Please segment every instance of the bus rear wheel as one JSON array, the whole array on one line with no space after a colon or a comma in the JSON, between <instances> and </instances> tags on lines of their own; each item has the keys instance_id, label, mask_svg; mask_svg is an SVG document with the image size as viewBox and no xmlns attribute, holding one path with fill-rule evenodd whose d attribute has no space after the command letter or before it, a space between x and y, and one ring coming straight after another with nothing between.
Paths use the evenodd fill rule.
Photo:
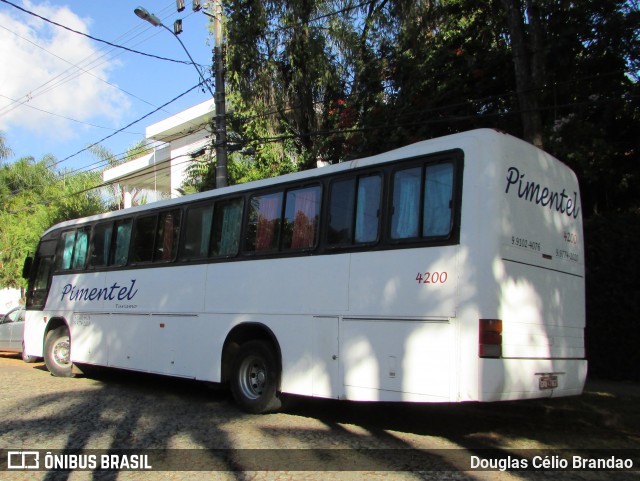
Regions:
<instances>
[{"instance_id":1,"label":"bus rear wheel","mask_svg":"<svg viewBox=\"0 0 640 481\"><path fill-rule=\"evenodd\" d=\"M269 342L255 340L247 342L241 345L233 361L231 381L231 390L234 398L238 405L245 411L252 414L259 414L277 411L282 405L277 389L280 381L280 366L273 348Z\"/></svg>"},{"instance_id":2,"label":"bus rear wheel","mask_svg":"<svg viewBox=\"0 0 640 481\"><path fill-rule=\"evenodd\" d=\"M45 339L44 352L44 360L47 368L52 375L59 377L73 377L72 366L70 359L70 336L67 326L60 326L48 332Z\"/></svg>"}]
</instances>

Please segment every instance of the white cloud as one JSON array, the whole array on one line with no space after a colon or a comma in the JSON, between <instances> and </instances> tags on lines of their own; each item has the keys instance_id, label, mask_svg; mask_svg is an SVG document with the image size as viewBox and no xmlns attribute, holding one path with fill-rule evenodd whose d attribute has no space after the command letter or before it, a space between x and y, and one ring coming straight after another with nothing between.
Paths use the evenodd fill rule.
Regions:
<instances>
[{"instance_id":1,"label":"white cloud","mask_svg":"<svg viewBox=\"0 0 640 481\"><path fill-rule=\"evenodd\" d=\"M65 117L96 124L117 126L130 107L130 103L124 93L108 83L110 73L119 66L109 47L16 10L2 9L0 15L0 131L15 128L27 129L37 134L47 134L56 139L72 138L82 130L77 128L80 124L61 118ZM23 4L24 8L70 28L90 34L91 19L79 17L66 6L54 6L48 3L35 4L27 1ZM53 112L56 116L42 112ZM26 103L21 105L13 100Z\"/></svg>"}]
</instances>

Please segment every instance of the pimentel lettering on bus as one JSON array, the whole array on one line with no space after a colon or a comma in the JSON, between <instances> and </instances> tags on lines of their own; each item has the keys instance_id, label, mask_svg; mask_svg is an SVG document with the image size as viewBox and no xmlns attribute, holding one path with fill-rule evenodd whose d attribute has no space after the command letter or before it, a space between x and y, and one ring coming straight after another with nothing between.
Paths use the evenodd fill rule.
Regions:
<instances>
[{"instance_id":1,"label":"pimentel lettering on bus","mask_svg":"<svg viewBox=\"0 0 640 481\"><path fill-rule=\"evenodd\" d=\"M577 198L577 192L573 191L573 197L567 194L565 188L560 192L554 191L548 187L532 181L524 181L525 173L521 174L519 169L515 167L510 167L507 171L506 181L507 180L505 193L508 194L512 186L517 185L517 196L522 199L543 207L547 207L552 210L576 219L579 215L580 209Z\"/></svg>"},{"instance_id":2,"label":"pimentel lettering on bus","mask_svg":"<svg viewBox=\"0 0 640 481\"><path fill-rule=\"evenodd\" d=\"M132 278L130 286L120 286L116 281L111 287L97 288L81 288L69 283L63 287L62 292L61 301L64 301L66 296L68 301L74 301L121 300L132 300L138 292L138 288L134 290L136 280Z\"/></svg>"}]
</instances>

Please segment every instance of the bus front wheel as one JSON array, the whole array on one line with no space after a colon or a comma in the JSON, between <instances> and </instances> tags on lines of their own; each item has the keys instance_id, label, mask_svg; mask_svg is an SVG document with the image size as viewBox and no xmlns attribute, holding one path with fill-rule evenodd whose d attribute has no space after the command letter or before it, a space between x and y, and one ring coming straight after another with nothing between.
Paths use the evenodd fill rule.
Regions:
<instances>
[{"instance_id":1,"label":"bus front wheel","mask_svg":"<svg viewBox=\"0 0 640 481\"><path fill-rule=\"evenodd\" d=\"M279 385L280 377L280 369L275 352L270 343L256 340L247 342L241 345L233 361L231 383L231 391L236 402L244 411L254 414L258 414L277 411L281 406L281 401L277 390Z\"/></svg>"},{"instance_id":2,"label":"bus front wheel","mask_svg":"<svg viewBox=\"0 0 640 481\"><path fill-rule=\"evenodd\" d=\"M56 328L48 332L45 339L44 352L44 360L47 368L52 375L59 377L73 377L72 366L70 359L70 338L68 328L64 325Z\"/></svg>"}]
</instances>

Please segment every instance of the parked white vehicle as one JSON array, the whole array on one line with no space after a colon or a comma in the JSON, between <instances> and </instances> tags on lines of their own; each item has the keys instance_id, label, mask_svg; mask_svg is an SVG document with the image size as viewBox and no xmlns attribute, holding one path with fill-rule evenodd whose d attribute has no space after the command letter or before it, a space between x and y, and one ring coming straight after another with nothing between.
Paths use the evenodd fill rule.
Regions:
<instances>
[{"instance_id":1,"label":"parked white vehicle","mask_svg":"<svg viewBox=\"0 0 640 481\"><path fill-rule=\"evenodd\" d=\"M26 355L24 351L23 336L25 313L24 307L16 307L5 314L0 316L0 351L17 352L22 354L22 360L29 363L37 361L36 357Z\"/></svg>"}]
</instances>

